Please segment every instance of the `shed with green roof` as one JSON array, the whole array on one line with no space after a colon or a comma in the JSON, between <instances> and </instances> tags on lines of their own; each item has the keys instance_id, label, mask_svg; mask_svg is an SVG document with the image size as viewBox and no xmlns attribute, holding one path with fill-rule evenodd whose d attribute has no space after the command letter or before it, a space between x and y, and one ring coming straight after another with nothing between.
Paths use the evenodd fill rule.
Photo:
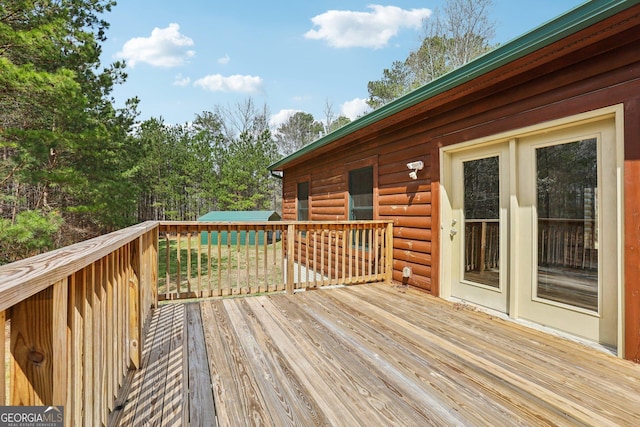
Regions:
<instances>
[{"instance_id":1,"label":"shed with green roof","mask_svg":"<svg viewBox=\"0 0 640 427\"><path fill-rule=\"evenodd\" d=\"M275 221L280 221L281 217L276 211L212 211L198 218L198 221L205 222L233 223L242 222L251 223ZM239 243L241 245L249 244L251 245L256 244L256 231L249 231L247 241L247 231L235 232L237 231L228 232L224 231L220 232L201 232L201 243L206 246L211 239L211 244L217 245L220 238L220 244L225 245L230 244L235 245ZM257 244L264 245L265 231L257 231ZM272 238L271 233L267 231L267 243L272 243ZM279 233L276 234L276 240L279 240Z\"/></svg>"}]
</instances>

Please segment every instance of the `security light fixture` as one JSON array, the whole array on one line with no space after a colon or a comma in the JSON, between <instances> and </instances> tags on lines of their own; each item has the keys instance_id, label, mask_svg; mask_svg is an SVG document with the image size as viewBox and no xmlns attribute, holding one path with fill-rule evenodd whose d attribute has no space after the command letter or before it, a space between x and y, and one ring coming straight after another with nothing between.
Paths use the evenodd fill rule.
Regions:
<instances>
[{"instance_id":1,"label":"security light fixture","mask_svg":"<svg viewBox=\"0 0 640 427\"><path fill-rule=\"evenodd\" d=\"M417 173L418 171L423 169L424 165L423 161L418 160L420 161L415 161L408 163L407 164L407 168L412 170L409 174L410 178L414 180L418 179L417 178Z\"/></svg>"}]
</instances>

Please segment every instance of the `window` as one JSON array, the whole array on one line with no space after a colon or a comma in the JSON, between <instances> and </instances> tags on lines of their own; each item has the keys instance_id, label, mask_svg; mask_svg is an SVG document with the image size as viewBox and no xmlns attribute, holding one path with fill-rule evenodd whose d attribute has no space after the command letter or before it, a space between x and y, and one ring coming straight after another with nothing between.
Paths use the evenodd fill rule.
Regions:
<instances>
[{"instance_id":1,"label":"window","mask_svg":"<svg viewBox=\"0 0 640 427\"><path fill-rule=\"evenodd\" d=\"M309 221L309 182L301 182L297 184L297 217L298 221Z\"/></svg>"},{"instance_id":2,"label":"window","mask_svg":"<svg viewBox=\"0 0 640 427\"><path fill-rule=\"evenodd\" d=\"M349 215L349 220L373 220L373 167L371 166L349 171L349 207L350 208Z\"/></svg>"}]
</instances>

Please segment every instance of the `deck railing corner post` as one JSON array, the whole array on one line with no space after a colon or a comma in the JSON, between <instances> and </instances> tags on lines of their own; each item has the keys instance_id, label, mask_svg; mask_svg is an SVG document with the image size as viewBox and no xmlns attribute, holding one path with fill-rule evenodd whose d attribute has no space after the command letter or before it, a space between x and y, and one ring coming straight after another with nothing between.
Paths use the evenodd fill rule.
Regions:
<instances>
[{"instance_id":1,"label":"deck railing corner post","mask_svg":"<svg viewBox=\"0 0 640 427\"><path fill-rule=\"evenodd\" d=\"M393 222L391 221L387 223L386 230L385 247L386 251L385 262L385 283L390 285L393 280Z\"/></svg>"},{"instance_id":2,"label":"deck railing corner post","mask_svg":"<svg viewBox=\"0 0 640 427\"><path fill-rule=\"evenodd\" d=\"M293 295L295 286L294 280L295 281L294 275L295 255L296 224L292 222L288 224L287 229L286 242L287 246L286 255L287 259L286 268L286 278L285 289L286 293Z\"/></svg>"},{"instance_id":3,"label":"deck railing corner post","mask_svg":"<svg viewBox=\"0 0 640 427\"><path fill-rule=\"evenodd\" d=\"M151 274L150 283L152 297L151 302L152 306L154 309L158 307L159 283L159 274L158 270L159 266L159 242L160 226L158 222L153 230L155 230L151 235L152 241L150 245L150 260L151 266L150 270Z\"/></svg>"}]
</instances>

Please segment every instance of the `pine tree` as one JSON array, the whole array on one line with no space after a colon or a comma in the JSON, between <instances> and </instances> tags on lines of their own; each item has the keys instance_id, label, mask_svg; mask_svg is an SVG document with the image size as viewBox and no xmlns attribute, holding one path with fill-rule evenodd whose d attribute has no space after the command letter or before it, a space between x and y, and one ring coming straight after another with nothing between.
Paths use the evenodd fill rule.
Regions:
<instances>
[{"instance_id":1,"label":"pine tree","mask_svg":"<svg viewBox=\"0 0 640 427\"><path fill-rule=\"evenodd\" d=\"M135 187L129 185L135 166L135 151L128 133L136 117L137 99L130 100L124 109L116 110L110 97L113 87L126 79L123 62L116 62L101 70L99 58L108 23L101 18L115 5L115 1L83 0L10 0L0 3L0 153L0 181L3 195L0 199L0 216L15 223L19 213L25 211L60 212L68 226L100 230L111 229L130 224L134 218Z\"/></svg>"}]
</instances>

